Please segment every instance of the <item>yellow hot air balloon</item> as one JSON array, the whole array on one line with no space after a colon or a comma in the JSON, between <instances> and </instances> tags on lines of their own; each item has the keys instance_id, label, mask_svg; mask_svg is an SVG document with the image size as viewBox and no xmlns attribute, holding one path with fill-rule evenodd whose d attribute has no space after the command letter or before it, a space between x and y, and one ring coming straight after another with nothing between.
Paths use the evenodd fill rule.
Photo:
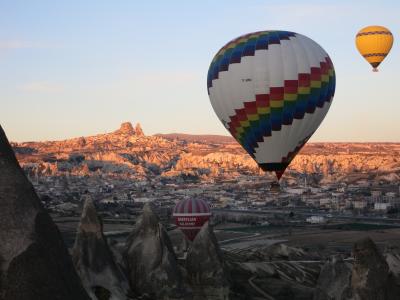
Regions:
<instances>
[{"instance_id":1,"label":"yellow hot air balloon","mask_svg":"<svg viewBox=\"0 0 400 300\"><path fill-rule=\"evenodd\" d=\"M382 26L369 26L362 29L357 33L356 38L356 45L358 50L363 57L370 63L373 68L373 72L378 72L377 68L391 50L393 43L393 36L391 32L386 28Z\"/></svg>"}]
</instances>

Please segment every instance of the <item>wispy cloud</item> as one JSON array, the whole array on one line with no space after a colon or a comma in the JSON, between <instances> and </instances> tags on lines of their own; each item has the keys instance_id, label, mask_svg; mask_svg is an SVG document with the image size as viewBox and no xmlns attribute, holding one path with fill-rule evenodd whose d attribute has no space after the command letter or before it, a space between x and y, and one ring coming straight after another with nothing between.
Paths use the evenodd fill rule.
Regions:
<instances>
[{"instance_id":1,"label":"wispy cloud","mask_svg":"<svg viewBox=\"0 0 400 300\"><path fill-rule=\"evenodd\" d=\"M59 45L49 43L39 42L24 41L20 40L5 40L1 41L0 39L0 49L38 49L53 48L57 48L61 46Z\"/></svg>"},{"instance_id":2,"label":"wispy cloud","mask_svg":"<svg viewBox=\"0 0 400 300\"><path fill-rule=\"evenodd\" d=\"M65 89L62 85L45 81L37 81L35 82L31 82L20 86L20 90L27 92L34 93L56 93L61 92Z\"/></svg>"}]
</instances>

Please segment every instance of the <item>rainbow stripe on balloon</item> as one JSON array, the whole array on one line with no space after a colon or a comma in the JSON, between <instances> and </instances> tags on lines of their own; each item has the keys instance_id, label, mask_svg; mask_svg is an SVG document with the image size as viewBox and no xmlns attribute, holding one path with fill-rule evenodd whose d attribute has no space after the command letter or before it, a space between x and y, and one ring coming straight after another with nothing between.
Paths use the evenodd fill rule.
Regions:
<instances>
[{"instance_id":1,"label":"rainbow stripe on balloon","mask_svg":"<svg viewBox=\"0 0 400 300\"><path fill-rule=\"evenodd\" d=\"M256 101L244 102L244 107L236 110L236 114L230 117L228 124L228 129L232 135L246 150L253 157L258 143L263 141L264 137L271 136L271 131L280 131L283 125L291 125L294 119L303 119L305 113L313 114L317 107L323 108L325 102L330 102L333 97L335 88L335 79L333 66L329 57L326 57L324 62L320 62L320 68L311 68L310 73L304 73L298 74L298 80L285 80L283 87L270 87L270 94L262 94L256 95Z\"/></svg>"},{"instance_id":2,"label":"rainbow stripe on balloon","mask_svg":"<svg viewBox=\"0 0 400 300\"><path fill-rule=\"evenodd\" d=\"M327 54L320 46L310 39L297 33L286 31L260 31L241 36L233 40L220 49L211 62L207 78L207 87L211 102L218 116L232 135L255 160L264 171L276 171L279 178L290 162L315 131L325 115L333 98L335 89L335 74L332 62ZM267 61L272 59L271 68L277 68L277 74L270 70L268 76L257 82L257 87L252 86L252 75L247 75L253 71L255 65L269 67ZM287 56L289 68L284 70L284 64L273 59L283 60L280 54L283 50ZM220 74L231 71L236 75L243 71L242 83L234 76ZM243 84L243 78L251 80L249 84ZM295 52L293 45L302 50ZM281 72L286 72L283 77L287 80L281 79ZM234 68L232 64L242 64Z\"/></svg>"},{"instance_id":3,"label":"rainbow stripe on balloon","mask_svg":"<svg viewBox=\"0 0 400 300\"><path fill-rule=\"evenodd\" d=\"M290 37L294 37L297 33L286 31L260 31L239 37L233 40L220 49L213 59L209 68L207 83L208 91L212 84L212 80L217 79L219 72L228 71L229 65L232 64L241 62L241 58L247 56L254 56L255 51L264 49L267 50L269 45L276 44L280 44L280 40L289 40Z\"/></svg>"}]
</instances>

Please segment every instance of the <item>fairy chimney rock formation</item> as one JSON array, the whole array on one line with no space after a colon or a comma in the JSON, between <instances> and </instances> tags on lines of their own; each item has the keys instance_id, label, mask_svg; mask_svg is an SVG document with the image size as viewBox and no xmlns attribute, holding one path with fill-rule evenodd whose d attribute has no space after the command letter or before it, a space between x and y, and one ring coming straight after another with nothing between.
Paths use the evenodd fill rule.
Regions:
<instances>
[{"instance_id":1,"label":"fairy chimney rock formation","mask_svg":"<svg viewBox=\"0 0 400 300\"><path fill-rule=\"evenodd\" d=\"M135 132L137 136L145 136L145 135L142 128L140 123L137 123L135 127Z\"/></svg>"},{"instance_id":2,"label":"fairy chimney rock formation","mask_svg":"<svg viewBox=\"0 0 400 300\"><path fill-rule=\"evenodd\" d=\"M134 227L126 243L124 254L127 266L130 285L134 293L142 295L146 295L152 299L179 299L185 294L182 283L182 275L175 256L171 242L166 231L153 211L150 204L145 204L142 215Z\"/></svg>"},{"instance_id":3,"label":"fairy chimney rock formation","mask_svg":"<svg viewBox=\"0 0 400 300\"><path fill-rule=\"evenodd\" d=\"M129 284L121 269L117 265L115 261L106 239L103 234L103 228L102 223L98 216L92 200L88 197L85 202L73 250L73 260L75 267L78 272L87 291L93 299L97 299L97 293L100 287L105 290L110 294L110 299L116 299L121 300L125 299L129 289Z\"/></svg>"},{"instance_id":4,"label":"fairy chimney rock formation","mask_svg":"<svg viewBox=\"0 0 400 300\"><path fill-rule=\"evenodd\" d=\"M83 287L74 267L71 259L62 239L60 232L48 214L43 208L33 187L20 167L3 130L0 125L0 242L0 300L7 300L68 300L72 299L83 300L90 299Z\"/></svg>"},{"instance_id":5,"label":"fairy chimney rock formation","mask_svg":"<svg viewBox=\"0 0 400 300\"><path fill-rule=\"evenodd\" d=\"M346 262L339 256L332 256L323 266L320 273L315 290L314 295L314 300L348 299L351 297L351 283L352 265Z\"/></svg>"},{"instance_id":6,"label":"fairy chimney rock formation","mask_svg":"<svg viewBox=\"0 0 400 300\"><path fill-rule=\"evenodd\" d=\"M397 298L392 298L393 292L391 288L391 283L389 279L389 268L387 263L383 256L379 251L374 242L369 237L356 242L353 247L353 251L354 261L352 273L351 284L353 292L353 296L354 300L378 300L395 299Z\"/></svg>"},{"instance_id":7,"label":"fairy chimney rock formation","mask_svg":"<svg viewBox=\"0 0 400 300\"><path fill-rule=\"evenodd\" d=\"M229 298L229 284L227 278L227 273L225 272L223 258L216 238L211 225L207 222L203 226L199 233L197 235L189 249L186 262L186 267L190 284L193 289L194 299L224 300Z\"/></svg>"},{"instance_id":8,"label":"fairy chimney rock formation","mask_svg":"<svg viewBox=\"0 0 400 300\"><path fill-rule=\"evenodd\" d=\"M136 134L135 130L130 122L123 122L120 127L120 128L115 132L119 134L130 135L134 135Z\"/></svg>"}]
</instances>

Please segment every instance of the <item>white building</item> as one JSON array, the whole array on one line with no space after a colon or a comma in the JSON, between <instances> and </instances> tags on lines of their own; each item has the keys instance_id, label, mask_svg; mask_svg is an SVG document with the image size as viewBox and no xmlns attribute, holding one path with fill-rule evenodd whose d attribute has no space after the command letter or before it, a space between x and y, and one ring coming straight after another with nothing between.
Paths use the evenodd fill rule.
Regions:
<instances>
[{"instance_id":1,"label":"white building","mask_svg":"<svg viewBox=\"0 0 400 300\"><path fill-rule=\"evenodd\" d=\"M290 194L293 194L300 195L304 193L305 189L301 188L286 188L285 191L286 192Z\"/></svg>"},{"instance_id":2,"label":"white building","mask_svg":"<svg viewBox=\"0 0 400 300\"><path fill-rule=\"evenodd\" d=\"M322 206L330 205L331 201L331 199L327 198L321 198L323 199L319 199L319 203L321 207Z\"/></svg>"},{"instance_id":3,"label":"white building","mask_svg":"<svg viewBox=\"0 0 400 300\"><path fill-rule=\"evenodd\" d=\"M371 191L371 196L374 197L378 198L379 197L382 195L382 192L378 190L373 190L375 191Z\"/></svg>"},{"instance_id":4,"label":"white building","mask_svg":"<svg viewBox=\"0 0 400 300\"><path fill-rule=\"evenodd\" d=\"M326 223L326 219L322 216L311 216L306 219L306 222L313 224L319 224Z\"/></svg>"},{"instance_id":5,"label":"white building","mask_svg":"<svg viewBox=\"0 0 400 300\"><path fill-rule=\"evenodd\" d=\"M137 203L149 203L153 201L154 199L146 197L136 197L138 198L134 198L134 202Z\"/></svg>"},{"instance_id":6,"label":"white building","mask_svg":"<svg viewBox=\"0 0 400 300\"><path fill-rule=\"evenodd\" d=\"M355 209L363 209L367 207L367 201L363 200L357 200L353 202L353 205Z\"/></svg>"},{"instance_id":7,"label":"white building","mask_svg":"<svg viewBox=\"0 0 400 300\"><path fill-rule=\"evenodd\" d=\"M377 210L386 211L392 207L393 206L389 203L374 203L374 210Z\"/></svg>"}]
</instances>

